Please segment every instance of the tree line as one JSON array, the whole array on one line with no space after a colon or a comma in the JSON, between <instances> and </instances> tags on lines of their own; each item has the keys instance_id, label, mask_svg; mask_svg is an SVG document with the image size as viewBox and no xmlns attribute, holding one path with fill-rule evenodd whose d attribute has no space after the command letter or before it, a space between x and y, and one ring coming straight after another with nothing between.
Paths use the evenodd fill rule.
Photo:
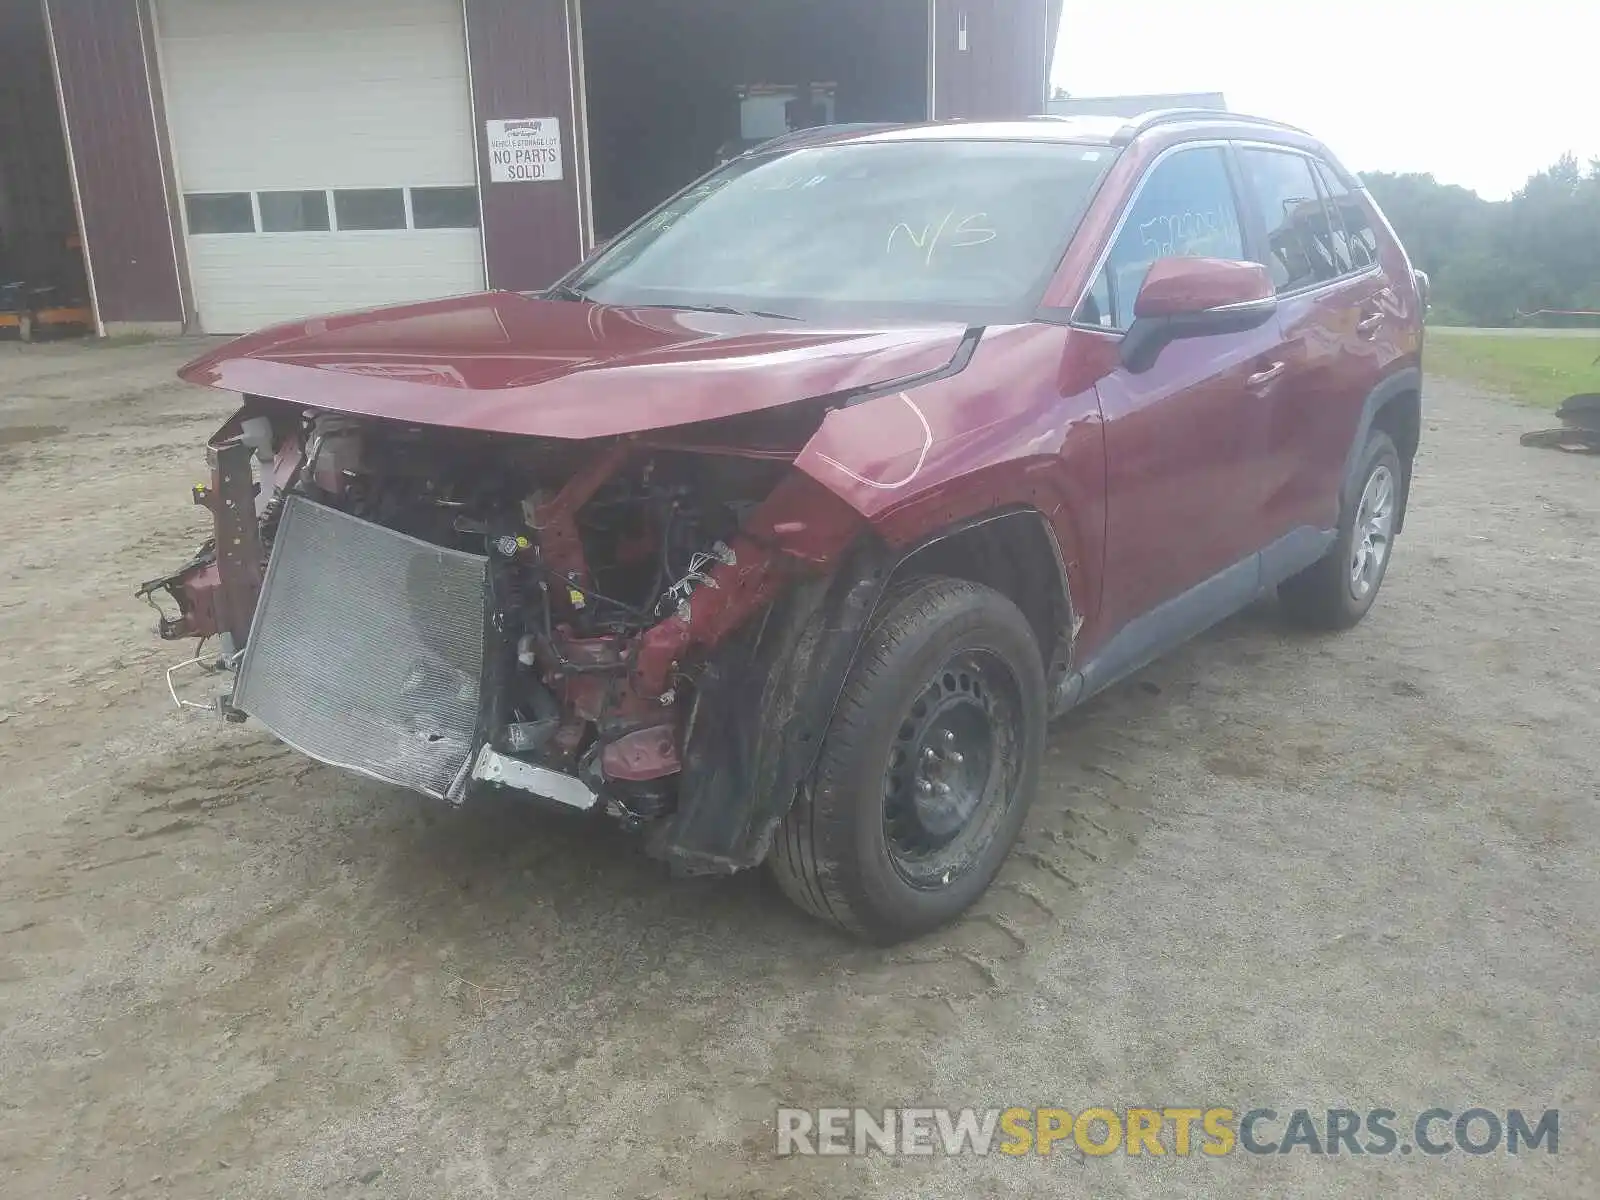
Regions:
<instances>
[{"instance_id":1,"label":"tree line","mask_svg":"<svg viewBox=\"0 0 1600 1200\"><path fill-rule=\"evenodd\" d=\"M1583 167L1569 154L1549 168L1534 175L1509 200L1492 202L1461 186L1440 184L1431 174L1368 172L1361 176L1406 247L1415 266L1428 272L1433 286L1433 321L1444 324L1503 326L1524 322L1541 310L1600 311L1600 158ZM1545 317L1544 323L1596 324L1596 319L1563 321Z\"/></svg>"}]
</instances>

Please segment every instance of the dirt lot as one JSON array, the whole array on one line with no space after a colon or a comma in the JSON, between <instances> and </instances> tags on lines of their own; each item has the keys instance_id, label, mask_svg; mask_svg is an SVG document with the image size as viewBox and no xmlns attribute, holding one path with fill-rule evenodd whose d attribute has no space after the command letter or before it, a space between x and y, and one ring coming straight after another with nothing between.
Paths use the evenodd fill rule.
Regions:
<instances>
[{"instance_id":1,"label":"dirt lot","mask_svg":"<svg viewBox=\"0 0 1600 1200\"><path fill-rule=\"evenodd\" d=\"M171 380L189 345L0 348L0 1186L4 1197L766 1197L1596 1195L1600 1024L1600 461L1520 448L1514 435L1541 418L1454 384L1432 388L1414 516L1380 604L1362 629L1336 640L1286 635L1269 604L1240 617L1054 729L1042 795L1021 848L978 914L948 933L888 954L857 948L791 912L760 877L672 884L620 836L492 800L458 811L309 765L262 734L172 712L160 672L177 657L130 596L136 583L184 559L203 529L185 494L227 400ZM773 1109L782 1104L1110 1105L1563 1109L1560 1154L1369 1158L831 1160L773 1158Z\"/></svg>"}]
</instances>

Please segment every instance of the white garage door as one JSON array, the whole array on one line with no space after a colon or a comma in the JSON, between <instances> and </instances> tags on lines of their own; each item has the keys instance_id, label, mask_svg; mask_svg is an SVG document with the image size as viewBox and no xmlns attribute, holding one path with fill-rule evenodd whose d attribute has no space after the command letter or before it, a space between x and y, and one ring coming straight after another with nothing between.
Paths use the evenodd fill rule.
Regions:
<instances>
[{"instance_id":1,"label":"white garage door","mask_svg":"<svg viewBox=\"0 0 1600 1200\"><path fill-rule=\"evenodd\" d=\"M462 5L459 0L158 0L156 8L163 82L183 205L191 277L201 326L210 333L238 333L292 318L481 290L485 282Z\"/></svg>"}]
</instances>

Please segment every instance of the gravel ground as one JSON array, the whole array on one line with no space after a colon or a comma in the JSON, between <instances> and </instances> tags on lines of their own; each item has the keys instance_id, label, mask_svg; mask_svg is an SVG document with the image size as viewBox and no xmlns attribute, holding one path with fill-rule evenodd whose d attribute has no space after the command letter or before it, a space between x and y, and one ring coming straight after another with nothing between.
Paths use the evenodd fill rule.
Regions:
<instances>
[{"instance_id":1,"label":"gravel ground","mask_svg":"<svg viewBox=\"0 0 1600 1200\"><path fill-rule=\"evenodd\" d=\"M1433 385L1413 517L1379 606L1357 632L1327 640L1286 634L1270 604L1244 614L1053 728L1042 793L1021 847L978 912L946 933L887 953L858 947L791 912L760 876L673 884L622 836L492 799L458 811L309 764L260 733L172 712L160 672L177 656L130 597L135 584L182 561L204 531L185 494L228 400L172 380L193 345L0 348L0 1020L0 1193L7 1197L879 1197L1598 1195L1600 832L1600 460L1520 448L1515 436L1541 418L1458 385ZM1229 1107L1562 1108L1560 1155L1372 1157L776 1159L772 1125L778 1104L1225 1105Z\"/></svg>"}]
</instances>

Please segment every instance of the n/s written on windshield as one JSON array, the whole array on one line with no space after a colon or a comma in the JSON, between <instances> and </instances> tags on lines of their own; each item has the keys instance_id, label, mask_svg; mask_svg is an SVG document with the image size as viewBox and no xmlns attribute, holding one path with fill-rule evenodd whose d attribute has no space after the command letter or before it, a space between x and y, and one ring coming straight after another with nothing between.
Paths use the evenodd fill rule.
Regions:
<instances>
[{"instance_id":1,"label":"n/s written on windshield","mask_svg":"<svg viewBox=\"0 0 1600 1200\"><path fill-rule=\"evenodd\" d=\"M885 253L893 253L902 239L919 250L925 251L925 262L930 265L940 249L954 250L981 245L994 241L1000 234L988 224L987 212L975 212L962 217L957 210L951 210L936 222L928 222L918 229L905 222L897 223L889 232Z\"/></svg>"}]
</instances>

